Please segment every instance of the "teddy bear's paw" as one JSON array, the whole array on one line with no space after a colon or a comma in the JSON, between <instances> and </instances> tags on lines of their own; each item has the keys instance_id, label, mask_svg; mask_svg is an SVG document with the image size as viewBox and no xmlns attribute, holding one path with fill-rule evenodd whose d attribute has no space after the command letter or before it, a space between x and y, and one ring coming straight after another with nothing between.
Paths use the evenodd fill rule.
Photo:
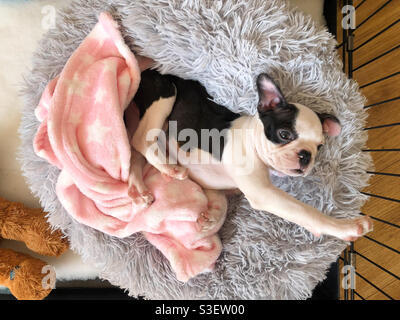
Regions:
<instances>
[{"instance_id":1,"label":"teddy bear's paw","mask_svg":"<svg viewBox=\"0 0 400 320\"><path fill-rule=\"evenodd\" d=\"M31 258L33 259L28 259L22 262L17 266L10 272L9 287L12 294L19 300L41 300L48 296L52 289L46 284L46 273L44 272L44 268L46 264L41 260Z\"/></svg>"},{"instance_id":2,"label":"teddy bear's paw","mask_svg":"<svg viewBox=\"0 0 400 320\"><path fill-rule=\"evenodd\" d=\"M47 256L59 256L65 252L69 247L68 241L58 229L52 232L49 228L46 233L41 232L39 233L31 233L27 239L24 240L28 248L37 253Z\"/></svg>"}]
</instances>

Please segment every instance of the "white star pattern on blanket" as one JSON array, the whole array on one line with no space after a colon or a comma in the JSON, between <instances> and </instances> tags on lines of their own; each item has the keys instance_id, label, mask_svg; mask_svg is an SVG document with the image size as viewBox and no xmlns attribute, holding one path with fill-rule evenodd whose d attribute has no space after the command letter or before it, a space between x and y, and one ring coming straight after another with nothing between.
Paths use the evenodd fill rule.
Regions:
<instances>
[{"instance_id":1,"label":"white star pattern on blanket","mask_svg":"<svg viewBox=\"0 0 400 320\"><path fill-rule=\"evenodd\" d=\"M102 183L98 182L100 183L96 183L96 184L93 188L94 191L101 193L105 193L105 194L110 191L111 188L110 187L108 184Z\"/></svg>"},{"instance_id":2,"label":"white star pattern on blanket","mask_svg":"<svg viewBox=\"0 0 400 320\"><path fill-rule=\"evenodd\" d=\"M122 41L118 41L117 40L116 45L122 56L126 56L129 55L130 50L128 46L121 40Z\"/></svg>"},{"instance_id":3,"label":"white star pattern on blanket","mask_svg":"<svg viewBox=\"0 0 400 320\"><path fill-rule=\"evenodd\" d=\"M75 125L75 126L79 124L80 124L81 120L81 113L77 112L72 112L69 117L69 121L67 121L71 124Z\"/></svg>"},{"instance_id":4,"label":"white star pattern on blanket","mask_svg":"<svg viewBox=\"0 0 400 320\"><path fill-rule=\"evenodd\" d=\"M99 25L97 26L99 27L92 31L88 38L94 39L98 41L98 45L101 47L104 43L109 37L108 33L104 30L103 26Z\"/></svg>"},{"instance_id":5,"label":"white star pattern on blanket","mask_svg":"<svg viewBox=\"0 0 400 320\"><path fill-rule=\"evenodd\" d=\"M49 119L48 119L47 123L48 131L52 131L54 126L53 123L53 121Z\"/></svg>"},{"instance_id":6,"label":"white star pattern on blanket","mask_svg":"<svg viewBox=\"0 0 400 320\"><path fill-rule=\"evenodd\" d=\"M111 158L110 160L111 164L115 166L120 164L121 160L118 154L116 153L114 153Z\"/></svg>"},{"instance_id":7,"label":"white star pattern on blanket","mask_svg":"<svg viewBox=\"0 0 400 320\"><path fill-rule=\"evenodd\" d=\"M73 141L71 147L71 151L74 153L79 154L80 152L81 151L77 141Z\"/></svg>"},{"instance_id":8,"label":"white star pattern on blanket","mask_svg":"<svg viewBox=\"0 0 400 320\"><path fill-rule=\"evenodd\" d=\"M105 90L101 88L100 88L96 91L95 98L95 103L97 104L102 103L106 94Z\"/></svg>"},{"instance_id":9,"label":"white star pattern on blanket","mask_svg":"<svg viewBox=\"0 0 400 320\"><path fill-rule=\"evenodd\" d=\"M58 182L60 185L66 188L74 184L74 182L69 174L63 172L63 173L60 174Z\"/></svg>"},{"instance_id":10,"label":"white star pattern on blanket","mask_svg":"<svg viewBox=\"0 0 400 320\"><path fill-rule=\"evenodd\" d=\"M81 58L81 62L82 61L84 65L89 65L94 64L92 63L96 60L95 59L92 55L88 54L86 54Z\"/></svg>"},{"instance_id":11,"label":"white star pattern on blanket","mask_svg":"<svg viewBox=\"0 0 400 320\"><path fill-rule=\"evenodd\" d=\"M94 142L103 145L105 136L110 132L111 132L111 128L103 125L98 117L96 120L89 126L88 127L88 143Z\"/></svg>"},{"instance_id":12,"label":"white star pattern on blanket","mask_svg":"<svg viewBox=\"0 0 400 320\"><path fill-rule=\"evenodd\" d=\"M82 97L84 94L84 90L87 85L88 85L86 82L79 80L77 74L75 74L72 80L65 80L68 85L68 95L70 95L74 94Z\"/></svg>"},{"instance_id":13,"label":"white star pattern on blanket","mask_svg":"<svg viewBox=\"0 0 400 320\"><path fill-rule=\"evenodd\" d=\"M104 66L104 72L111 71L109 72L116 73L116 65L114 61L109 59L107 60L105 60L102 62Z\"/></svg>"}]
</instances>

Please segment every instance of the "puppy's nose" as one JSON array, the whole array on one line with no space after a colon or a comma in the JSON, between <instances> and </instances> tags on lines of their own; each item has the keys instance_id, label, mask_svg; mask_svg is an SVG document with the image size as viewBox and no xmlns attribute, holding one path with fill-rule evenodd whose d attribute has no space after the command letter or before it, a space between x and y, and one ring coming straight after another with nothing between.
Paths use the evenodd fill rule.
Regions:
<instances>
[{"instance_id":1,"label":"puppy's nose","mask_svg":"<svg viewBox=\"0 0 400 320\"><path fill-rule=\"evenodd\" d=\"M301 150L298 154L300 164L301 168L303 168L307 166L310 163L311 159L311 153L309 151L305 150Z\"/></svg>"}]
</instances>

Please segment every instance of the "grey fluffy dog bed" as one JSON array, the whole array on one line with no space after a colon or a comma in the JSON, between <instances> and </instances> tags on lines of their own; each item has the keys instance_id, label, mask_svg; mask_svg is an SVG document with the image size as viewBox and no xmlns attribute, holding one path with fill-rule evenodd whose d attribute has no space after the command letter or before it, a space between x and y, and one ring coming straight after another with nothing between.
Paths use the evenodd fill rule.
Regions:
<instances>
[{"instance_id":1,"label":"grey fluffy dog bed","mask_svg":"<svg viewBox=\"0 0 400 320\"><path fill-rule=\"evenodd\" d=\"M96 23L99 12L106 10L119 20L126 40L133 50L156 60L159 71L201 81L217 102L235 111L252 113L256 111L257 96L254 79L260 72L268 72L279 84L289 100L307 105L316 111L332 112L340 118L344 130L339 138L329 140L320 153L313 174L306 178L275 178L274 183L294 196L332 216L345 218L356 216L365 199L358 191L367 184L368 177L365 172L371 162L369 156L361 151L366 141L366 135L362 130L366 115L362 108L364 101L355 83L347 79L341 70L342 66L335 52L335 41L325 29L317 28L308 17L298 11L289 10L283 0L226 0L222 1L192 0L79 0L59 14L56 28L49 31L42 41L34 57L34 69L26 75L23 92L25 105L20 131L23 142L20 153L24 173L35 195L39 197L53 227L62 229L70 240L72 249L101 271L101 277L125 289L132 296L142 295L152 299L304 299L310 296L317 283L324 279L327 269L345 247L346 243L332 237L315 238L302 228L270 214L253 210L245 199L239 197L231 198L227 220L220 232L224 248L213 273L203 274L184 284L177 281L166 259L138 233L124 239L114 238L75 222L62 207L55 194L55 185L59 171L33 153L32 141L39 124L33 112L47 83L61 71L68 58Z\"/></svg>"}]
</instances>

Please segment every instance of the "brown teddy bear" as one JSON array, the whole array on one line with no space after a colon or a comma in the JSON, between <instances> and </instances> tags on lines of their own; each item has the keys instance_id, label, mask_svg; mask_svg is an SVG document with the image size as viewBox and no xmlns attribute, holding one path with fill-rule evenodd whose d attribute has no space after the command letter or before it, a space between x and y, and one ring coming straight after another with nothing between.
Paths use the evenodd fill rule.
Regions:
<instances>
[{"instance_id":1,"label":"brown teddy bear","mask_svg":"<svg viewBox=\"0 0 400 320\"><path fill-rule=\"evenodd\" d=\"M47 256L58 256L65 252L68 248L68 243L59 230L52 232L46 219L45 214L41 209L33 209L25 207L23 204L8 201L0 197L0 238L23 241L28 248L39 254ZM25 254L19 253L12 250L0 248L0 285L6 286L17 299L24 300L38 300L43 299L53 290L42 284L46 274L44 267L48 264L45 262Z\"/></svg>"}]
</instances>

